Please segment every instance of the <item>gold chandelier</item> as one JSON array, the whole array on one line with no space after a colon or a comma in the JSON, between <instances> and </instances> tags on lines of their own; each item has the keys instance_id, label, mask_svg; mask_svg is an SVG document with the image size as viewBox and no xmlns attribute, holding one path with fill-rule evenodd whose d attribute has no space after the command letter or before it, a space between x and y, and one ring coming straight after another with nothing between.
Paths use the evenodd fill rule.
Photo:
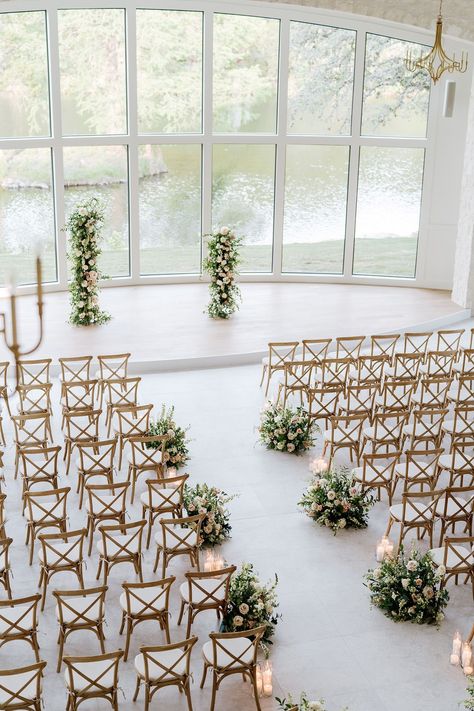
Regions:
<instances>
[{"instance_id":1,"label":"gold chandelier","mask_svg":"<svg viewBox=\"0 0 474 711\"><path fill-rule=\"evenodd\" d=\"M468 62L468 55L463 52L460 60L456 60L455 53L451 59L445 51L442 45L442 31L443 27L442 8L443 0L440 0L439 10L436 25L436 31L434 44L429 53L425 55L421 54L418 59L413 56L411 48L407 50L407 54L405 59L405 63L408 69L413 72L419 69L427 71L430 75L435 85L445 71L452 73L456 71L463 73L467 70Z\"/></svg>"}]
</instances>

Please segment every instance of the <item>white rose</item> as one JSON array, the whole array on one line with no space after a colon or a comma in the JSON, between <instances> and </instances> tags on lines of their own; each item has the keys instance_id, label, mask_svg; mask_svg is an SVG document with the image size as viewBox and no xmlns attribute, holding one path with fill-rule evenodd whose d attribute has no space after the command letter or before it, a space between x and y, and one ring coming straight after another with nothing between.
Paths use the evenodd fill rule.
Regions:
<instances>
[{"instance_id":1,"label":"white rose","mask_svg":"<svg viewBox=\"0 0 474 711\"><path fill-rule=\"evenodd\" d=\"M412 560L409 560L406 566L408 571L413 572L418 568L418 564L416 560L410 559Z\"/></svg>"},{"instance_id":2,"label":"white rose","mask_svg":"<svg viewBox=\"0 0 474 711\"><path fill-rule=\"evenodd\" d=\"M333 490L329 490L327 493L327 498L331 501L335 499L336 497L336 495L334 491Z\"/></svg>"},{"instance_id":3,"label":"white rose","mask_svg":"<svg viewBox=\"0 0 474 711\"><path fill-rule=\"evenodd\" d=\"M437 570L438 575L440 576L444 576L446 572L446 568L444 565L440 565Z\"/></svg>"},{"instance_id":4,"label":"white rose","mask_svg":"<svg viewBox=\"0 0 474 711\"><path fill-rule=\"evenodd\" d=\"M239 627L242 626L243 622L243 618L240 616L238 615L233 617L233 623L235 627Z\"/></svg>"},{"instance_id":5,"label":"white rose","mask_svg":"<svg viewBox=\"0 0 474 711\"><path fill-rule=\"evenodd\" d=\"M230 231L228 227L226 226L224 226L220 228L220 234L225 236L229 234Z\"/></svg>"},{"instance_id":6,"label":"white rose","mask_svg":"<svg viewBox=\"0 0 474 711\"><path fill-rule=\"evenodd\" d=\"M401 581L402 587L406 590L408 587L409 583L409 579L402 579Z\"/></svg>"},{"instance_id":7,"label":"white rose","mask_svg":"<svg viewBox=\"0 0 474 711\"><path fill-rule=\"evenodd\" d=\"M242 603L239 607L239 611L240 611L242 615L244 615L248 614L249 610L249 606L245 603Z\"/></svg>"}]
</instances>

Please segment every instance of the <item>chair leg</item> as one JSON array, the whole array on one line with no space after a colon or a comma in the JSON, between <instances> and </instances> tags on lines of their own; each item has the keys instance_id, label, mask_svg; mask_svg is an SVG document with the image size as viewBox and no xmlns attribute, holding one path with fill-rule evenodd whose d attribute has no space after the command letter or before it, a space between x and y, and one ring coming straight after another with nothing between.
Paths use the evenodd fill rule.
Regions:
<instances>
[{"instance_id":1,"label":"chair leg","mask_svg":"<svg viewBox=\"0 0 474 711\"><path fill-rule=\"evenodd\" d=\"M261 708L259 698L258 689L256 679L256 669L254 669L252 674L251 675L251 680L253 688L255 701L256 705L258 711L261 711Z\"/></svg>"},{"instance_id":2,"label":"chair leg","mask_svg":"<svg viewBox=\"0 0 474 711\"><path fill-rule=\"evenodd\" d=\"M131 636L133 628L133 623L131 619L128 619L127 622L126 639L126 643L125 645L123 661L126 662L128 658L128 654L130 645Z\"/></svg>"},{"instance_id":3,"label":"chair leg","mask_svg":"<svg viewBox=\"0 0 474 711\"><path fill-rule=\"evenodd\" d=\"M158 567L160 555L160 548L157 547L157 549L155 561L153 571L155 574Z\"/></svg>"},{"instance_id":4,"label":"chair leg","mask_svg":"<svg viewBox=\"0 0 474 711\"><path fill-rule=\"evenodd\" d=\"M188 707L188 711L193 711L191 696L189 682L189 678L188 678L184 687L184 692L186 696Z\"/></svg>"},{"instance_id":5,"label":"chair leg","mask_svg":"<svg viewBox=\"0 0 474 711\"><path fill-rule=\"evenodd\" d=\"M208 665L204 661L203 673L200 684L200 685L201 690L204 686L206 680L208 668Z\"/></svg>"},{"instance_id":6,"label":"chair leg","mask_svg":"<svg viewBox=\"0 0 474 711\"><path fill-rule=\"evenodd\" d=\"M137 676L137 678L135 690L133 698L133 702L137 702L136 701L138 697L140 686L140 677Z\"/></svg>"},{"instance_id":7,"label":"chair leg","mask_svg":"<svg viewBox=\"0 0 474 711\"><path fill-rule=\"evenodd\" d=\"M64 634L62 630L60 629L59 643L58 658L56 671L59 673L61 669L63 655L64 645Z\"/></svg>"},{"instance_id":8,"label":"chair leg","mask_svg":"<svg viewBox=\"0 0 474 711\"><path fill-rule=\"evenodd\" d=\"M216 672L213 669L213 671L212 693L211 698L210 711L214 711L215 707L216 694L217 690Z\"/></svg>"}]
</instances>

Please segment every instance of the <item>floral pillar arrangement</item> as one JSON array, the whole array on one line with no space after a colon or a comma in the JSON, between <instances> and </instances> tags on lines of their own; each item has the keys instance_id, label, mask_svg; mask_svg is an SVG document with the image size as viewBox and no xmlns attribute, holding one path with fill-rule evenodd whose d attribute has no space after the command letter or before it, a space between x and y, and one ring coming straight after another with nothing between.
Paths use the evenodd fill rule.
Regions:
<instances>
[{"instance_id":1,"label":"floral pillar arrangement","mask_svg":"<svg viewBox=\"0 0 474 711\"><path fill-rule=\"evenodd\" d=\"M208 272L211 278L209 289L210 293L210 301L207 307L207 313L211 318L220 319L228 319L238 308L238 303L240 299L240 290L235 283L236 269L240 261L239 247L243 238L237 236L225 225L208 237L208 256L203 263L204 270Z\"/></svg>"},{"instance_id":2,"label":"floral pillar arrangement","mask_svg":"<svg viewBox=\"0 0 474 711\"><path fill-rule=\"evenodd\" d=\"M73 325L84 326L103 324L109 321L111 316L100 309L99 300L99 280L104 277L99 269L98 262L101 251L99 245L101 227L104 221L104 210L97 198L93 197L78 205L71 214L66 225L66 230L69 234L69 249L68 256L71 265L72 279L69 287L71 308L70 321Z\"/></svg>"}]
</instances>

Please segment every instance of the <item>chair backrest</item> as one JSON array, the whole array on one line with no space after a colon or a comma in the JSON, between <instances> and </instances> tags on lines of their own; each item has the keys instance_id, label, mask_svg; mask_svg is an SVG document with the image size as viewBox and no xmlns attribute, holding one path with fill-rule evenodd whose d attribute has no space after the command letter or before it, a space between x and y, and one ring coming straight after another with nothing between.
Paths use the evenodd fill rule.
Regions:
<instances>
[{"instance_id":1,"label":"chair backrest","mask_svg":"<svg viewBox=\"0 0 474 711\"><path fill-rule=\"evenodd\" d=\"M374 356L381 355L388 357L389 361L393 361L393 359L397 344L401 334L384 334L382 335L374 335L370 336L371 344L370 354Z\"/></svg>"},{"instance_id":2,"label":"chair backrest","mask_svg":"<svg viewBox=\"0 0 474 711\"><path fill-rule=\"evenodd\" d=\"M7 388L8 382L7 377L8 379L8 369L10 364L9 361L0 361L0 390L5 389Z\"/></svg>"},{"instance_id":3,"label":"chair backrest","mask_svg":"<svg viewBox=\"0 0 474 711\"><path fill-rule=\"evenodd\" d=\"M6 509L5 511L6 494L1 493L0 496L0 532L4 532L5 525L6 521Z\"/></svg>"},{"instance_id":4,"label":"chair backrest","mask_svg":"<svg viewBox=\"0 0 474 711\"><path fill-rule=\"evenodd\" d=\"M19 384L23 385L42 384L50 383L50 366L53 359L36 359L32 360L20 359L18 362L18 368Z\"/></svg>"},{"instance_id":5,"label":"chair backrest","mask_svg":"<svg viewBox=\"0 0 474 711\"><path fill-rule=\"evenodd\" d=\"M342 387L323 387L321 388L311 388L307 390L307 405L309 417L313 420L320 419L326 419L336 415L338 411L339 400L344 391Z\"/></svg>"},{"instance_id":6,"label":"chair backrest","mask_svg":"<svg viewBox=\"0 0 474 711\"><path fill-rule=\"evenodd\" d=\"M445 489L442 494L437 509L437 514L443 519L447 521L452 520L462 520L468 522L471 520L474 512L474 488L471 486L450 486Z\"/></svg>"},{"instance_id":7,"label":"chair backrest","mask_svg":"<svg viewBox=\"0 0 474 711\"><path fill-rule=\"evenodd\" d=\"M190 571L184 574L188 584L188 602L192 607L204 609L219 608L226 604L229 597L229 593L231 578L236 570L236 566L230 566L218 570L206 572L198 572Z\"/></svg>"},{"instance_id":8,"label":"chair backrest","mask_svg":"<svg viewBox=\"0 0 474 711\"><path fill-rule=\"evenodd\" d=\"M373 486L385 486L391 484L394 479L395 466L396 466L402 453L401 451L394 451L389 453L366 453L362 455L362 471L361 482L364 488L369 488Z\"/></svg>"},{"instance_id":9,"label":"chair backrest","mask_svg":"<svg viewBox=\"0 0 474 711\"><path fill-rule=\"evenodd\" d=\"M468 349L464 349L462 352L460 369L460 373L464 374L469 373L474 373L474 351L473 347Z\"/></svg>"},{"instance_id":10,"label":"chair backrest","mask_svg":"<svg viewBox=\"0 0 474 711\"><path fill-rule=\"evenodd\" d=\"M107 393L106 400L109 405L128 407L129 406L136 407L138 404L138 388L141 381L141 377L132 377L134 378L108 379L105 384Z\"/></svg>"},{"instance_id":11,"label":"chair backrest","mask_svg":"<svg viewBox=\"0 0 474 711\"><path fill-rule=\"evenodd\" d=\"M69 627L95 625L104 619L105 615L105 607L106 595L108 588L107 586L99 586L91 588L68 590L54 590L53 594L56 600L58 617L60 625Z\"/></svg>"},{"instance_id":12,"label":"chair backrest","mask_svg":"<svg viewBox=\"0 0 474 711\"><path fill-rule=\"evenodd\" d=\"M116 439L109 439L107 440L101 440L94 442L82 442L78 444L77 449L79 460L79 470L85 473L104 474L108 474L113 471L115 454L117 443Z\"/></svg>"},{"instance_id":13,"label":"chair backrest","mask_svg":"<svg viewBox=\"0 0 474 711\"><path fill-rule=\"evenodd\" d=\"M185 485L189 477L188 473L174 477L153 479L146 480L148 491L148 504L150 508L164 511L181 510L183 503Z\"/></svg>"},{"instance_id":14,"label":"chair backrest","mask_svg":"<svg viewBox=\"0 0 474 711\"><path fill-rule=\"evenodd\" d=\"M20 450L20 456L21 474L28 487L34 483L46 482L57 483L58 471L58 459L61 449L60 445L50 447L42 447Z\"/></svg>"},{"instance_id":15,"label":"chair backrest","mask_svg":"<svg viewBox=\"0 0 474 711\"><path fill-rule=\"evenodd\" d=\"M85 538L88 531L84 528L71 531L48 534L39 534L38 537L42 547L42 564L50 568L74 567L78 561L83 561L83 547Z\"/></svg>"},{"instance_id":16,"label":"chair backrest","mask_svg":"<svg viewBox=\"0 0 474 711\"><path fill-rule=\"evenodd\" d=\"M451 472L453 472L455 476L466 474L474 478L474 439L462 438L458 440L454 440L452 446L450 468Z\"/></svg>"},{"instance_id":17,"label":"chair backrest","mask_svg":"<svg viewBox=\"0 0 474 711\"><path fill-rule=\"evenodd\" d=\"M122 354L117 354L99 355L97 358L99 365L100 380L104 381L109 379L126 378L128 377L128 368L131 355L130 353L124 353Z\"/></svg>"},{"instance_id":18,"label":"chair backrest","mask_svg":"<svg viewBox=\"0 0 474 711\"><path fill-rule=\"evenodd\" d=\"M474 371L459 375L457 386L457 390L454 401L457 406L474 406Z\"/></svg>"},{"instance_id":19,"label":"chair backrest","mask_svg":"<svg viewBox=\"0 0 474 711\"><path fill-rule=\"evenodd\" d=\"M282 370L286 362L295 360L296 351L299 345L299 341L290 341L288 342L272 342L268 343L268 364L270 370Z\"/></svg>"},{"instance_id":20,"label":"chair backrest","mask_svg":"<svg viewBox=\"0 0 474 711\"><path fill-rule=\"evenodd\" d=\"M16 446L19 448L26 446L31 447L44 447L49 438L50 428L50 414L35 413L37 414L18 415L11 418L14 426L14 438Z\"/></svg>"},{"instance_id":21,"label":"chair backrest","mask_svg":"<svg viewBox=\"0 0 474 711\"><path fill-rule=\"evenodd\" d=\"M395 411L391 412L376 412L373 419L374 435L374 441L377 443L384 443L399 442L401 435L403 426L408 421L408 413L401 411Z\"/></svg>"},{"instance_id":22,"label":"chair backrest","mask_svg":"<svg viewBox=\"0 0 474 711\"><path fill-rule=\"evenodd\" d=\"M443 350L437 351L428 351L426 358L426 372L428 376L435 377L451 377L457 356L457 350Z\"/></svg>"},{"instance_id":23,"label":"chair backrest","mask_svg":"<svg viewBox=\"0 0 474 711\"><path fill-rule=\"evenodd\" d=\"M349 443L360 443L362 434L362 428L368 416L365 414L341 415L330 418L330 435L331 441L341 445L342 442Z\"/></svg>"},{"instance_id":24,"label":"chair backrest","mask_svg":"<svg viewBox=\"0 0 474 711\"><path fill-rule=\"evenodd\" d=\"M189 550L194 550L199 547L201 538L200 534L202 523L206 514L202 513L194 516L168 519L160 518L159 522L161 526L162 532L163 547L169 552L173 552Z\"/></svg>"},{"instance_id":25,"label":"chair backrest","mask_svg":"<svg viewBox=\"0 0 474 711\"><path fill-rule=\"evenodd\" d=\"M101 525L99 527L102 537L104 556L107 560L111 560L119 558L128 558L136 555L140 556L142 549L142 538L143 530L146 524L146 520L139 520L130 522L125 524Z\"/></svg>"},{"instance_id":26,"label":"chair backrest","mask_svg":"<svg viewBox=\"0 0 474 711\"><path fill-rule=\"evenodd\" d=\"M437 339L436 340L436 350L441 351L445 350L448 351L458 351L461 344L461 339L466 329L455 329L453 330L440 330L436 332Z\"/></svg>"},{"instance_id":27,"label":"chair backrest","mask_svg":"<svg viewBox=\"0 0 474 711\"><path fill-rule=\"evenodd\" d=\"M100 409L90 410L69 411L64 412L65 438L73 442L89 442L99 439L99 431L100 417L102 412Z\"/></svg>"},{"instance_id":28,"label":"chair backrest","mask_svg":"<svg viewBox=\"0 0 474 711\"><path fill-rule=\"evenodd\" d=\"M9 550L13 540L12 538L0 538L0 571L5 571L10 569L9 556Z\"/></svg>"},{"instance_id":29,"label":"chair backrest","mask_svg":"<svg viewBox=\"0 0 474 711\"><path fill-rule=\"evenodd\" d=\"M17 390L19 398L19 410L20 414L26 414L47 413L51 412L51 397L50 395L52 386L49 382L44 384L22 385L17 385Z\"/></svg>"},{"instance_id":30,"label":"chair backrest","mask_svg":"<svg viewBox=\"0 0 474 711\"><path fill-rule=\"evenodd\" d=\"M133 583L125 582L121 584L124 591L127 609L127 614L136 618L143 617L153 617L159 615L163 610L168 611L169 607L169 600L171 588L176 579L174 575L166 578L146 583Z\"/></svg>"},{"instance_id":31,"label":"chair backrest","mask_svg":"<svg viewBox=\"0 0 474 711\"><path fill-rule=\"evenodd\" d=\"M411 491L403 492L402 497L402 519L404 523L432 523L434 516L436 507L440 498L443 494L443 490L428 490L424 492L415 492Z\"/></svg>"},{"instance_id":32,"label":"chair backrest","mask_svg":"<svg viewBox=\"0 0 474 711\"><path fill-rule=\"evenodd\" d=\"M213 661L213 666L219 669L220 674L224 674L236 671L242 668L247 668L255 666L260 642L266 630L266 626L264 625L250 630L226 633L218 633L212 632L209 636L212 643ZM236 646L234 640L238 639L246 642L236 652ZM251 652L250 662L248 661L249 657L249 652ZM221 663L225 660L225 664Z\"/></svg>"},{"instance_id":33,"label":"chair backrest","mask_svg":"<svg viewBox=\"0 0 474 711\"><path fill-rule=\"evenodd\" d=\"M130 448L132 466L143 470L148 469L157 469L157 460L156 455L157 449L161 454L160 464L165 461L164 455L166 444L169 439L168 435L134 435L127 438Z\"/></svg>"},{"instance_id":34,"label":"chair backrest","mask_svg":"<svg viewBox=\"0 0 474 711\"><path fill-rule=\"evenodd\" d=\"M156 646L145 646L140 648L140 653L143 655L145 683L151 683L155 686L162 684L179 683L184 677L188 677L190 673L190 663L192 650L198 639L194 636L181 642L171 644Z\"/></svg>"},{"instance_id":35,"label":"chair backrest","mask_svg":"<svg viewBox=\"0 0 474 711\"><path fill-rule=\"evenodd\" d=\"M89 504L88 509L90 514L98 515L105 519L109 514L111 518L116 518L117 514L121 513L125 514L126 508L126 497L130 482L119 482L112 484L107 483L101 484L96 484L86 483L85 488L87 492L89 500Z\"/></svg>"},{"instance_id":36,"label":"chair backrest","mask_svg":"<svg viewBox=\"0 0 474 711\"><path fill-rule=\"evenodd\" d=\"M351 336L349 337L342 337L336 338L336 358L347 358L354 360L358 358L363 344L367 336Z\"/></svg>"},{"instance_id":37,"label":"chair backrest","mask_svg":"<svg viewBox=\"0 0 474 711\"><path fill-rule=\"evenodd\" d=\"M359 383L379 383L382 381L385 365L390 361L386 355L364 355L358 357L355 363L356 373L356 378Z\"/></svg>"},{"instance_id":38,"label":"chair backrest","mask_svg":"<svg viewBox=\"0 0 474 711\"><path fill-rule=\"evenodd\" d=\"M62 659L66 667L66 676L69 689L76 695L81 697L106 695L118 688L118 675L119 663L123 656L123 650L116 651L94 656L67 656Z\"/></svg>"},{"instance_id":39,"label":"chair backrest","mask_svg":"<svg viewBox=\"0 0 474 711\"><path fill-rule=\"evenodd\" d=\"M96 399L96 391L98 380L91 379L83 380L69 380L62 385L63 397L63 406L66 411L73 412L90 411L94 410Z\"/></svg>"},{"instance_id":40,"label":"chair backrest","mask_svg":"<svg viewBox=\"0 0 474 711\"><path fill-rule=\"evenodd\" d=\"M326 358L321 361L320 387L341 387L345 389L350 367L354 360L350 358Z\"/></svg>"},{"instance_id":41,"label":"chair backrest","mask_svg":"<svg viewBox=\"0 0 474 711\"><path fill-rule=\"evenodd\" d=\"M35 708L40 708L40 704L42 689L42 682L43 672L47 664L45 661L40 661L28 666L0 670L0 695L3 709L32 709L32 698L38 700L38 704Z\"/></svg>"},{"instance_id":42,"label":"chair backrest","mask_svg":"<svg viewBox=\"0 0 474 711\"><path fill-rule=\"evenodd\" d=\"M38 604L42 596L38 593L26 597L4 600L0 600L0 639L4 639L9 637L18 635L28 636L38 627Z\"/></svg>"},{"instance_id":43,"label":"chair backrest","mask_svg":"<svg viewBox=\"0 0 474 711\"><path fill-rule=\"evenodd\" d=\"M426 377L421 379L420 384L420 393L418 403L418 407L445 407L448 403L448 397L453 378L447 377Z\"/></svg>"},{"instance_id":44,"label":"chair backrest","mask_svg":"<svg viewBox=\"0 0 474 711\"><path fill-rule=\"evenodd\" d=\"M78 357L58 358L61 370L60 380L64 383L71 381L86 381L90 380L90 373L92 360L92 356L76 356Z\"/></svg>"},{"instance_id":45,"label":"chair backrest","mask_svg":"<svg viewBox=\"0 0 474 711\"><path fill-rule=\"evenodd\" d=\"M425 408L413 410L412 429L411 437L413 441L439 440L441 435L442 427L445 418L448 412L448 408Z\"/></svg>"},{"instance_id":46,"label":"chair backrest","mask_svg":"<svg viewBox=\"0 0 474 711\"><path fill-rule=\"evenodd\" d=\"M306 339L302 340L302 344L303 348L302 353L302 360L305 361L309 360L311 361L315 361L319 364L322 360L326 358L328 353L329 347L332 341L331 337L326 339Z\"/></svg>"},{"instance_id":47,"label":"chair backrest","mask_svg":"<svg viewBox=\"0 0 474 711\"><path fill-rule=\"evenodd\" d=\"M430 332L419 332L405 333L404 336L403 350L405 354L411 353L416 354L420 354L424 357L427 351L430 339L433 334L430 330Z\"/></svg>"},{"instance_id":48,"label":"chair backrest","mask_svg":"<svg viewBox=\"0 0 474 711\"><path fill-rule=\"evenodd\" d=\"M372 413L374 406L375 397L377 393L377 384L373 383L362 383L360 384L350 384L347 388L347 392L345 404L340 407L344 412L353 414L360 413Z\"/></svg>"},{"instance_id":49,"label":"chair backrest","mask_svg":"<svg viewBox=\"0 0 474 711\"><path fill-rule=\"evenodd\" d=\"M474 439L474 404L471 406L464 405L460 406L455 406L454 411L453 439L459 440L465 438Z\"/></svg>"},{"instance_id":50,"label":"chair backrest","mask_svg":"<svg viewBox=\"0 0 474 711\"><path fill-rule=\"evenodd\" d=\"M410 406L412 397L417 387L417 379L394 379L384 381L379 401L379 409L386 411L407 411Z\"/></svg>"},{"instance_id":51,"label":"chair backrest","mask_svg":"<svg viewBox=\"0 0 474 711\"><path fill-rule=\"evenodd\" d=\"M405 482L404 486L406 492L415 486L423 486L432 482L435 476L439 459L443 452L443 448L411 449L405 452L406 458L404 465L405 469L404 474Z\"/></svg>"},{"instance_id":52,"label":"chair backrest","mask_svg":"<svg viewBox=\"0 0 474 711\"><path fill-rule=\"evenodd\" d=\"M395 353L394 362L393 379L418 379L419 371L424 359L424 352L411 352Z\"/></svg>"},{"instance_id":53,"label":"chair backrest","mask_svg":"<svg viewBox=\"0 0 474 711\"><path fill-rule=\"evenodd\" d=\"M116 410L116 420L119 436L128 439L134 436L146 435L149 431L150 427L150 420L151 412L153 408L152 404L137 406L129 406Z\"/></svg>"},{"instance_id":54,"label":"chair backrest","mask_svg":"<svg viewBox=\"0 0 474 711\"><path fill-rule=\"evenodd\" d=\"M447 572L472 572L474 567L474 536L469 536L459 537L449 536L444 539L444 558L443 563Z\"/></svg>"},{"instance_id":55,"label":"chair backrest","mask_svg":"<svg viewBox=\"0 0 474 711\"><path fill-rule=\"evenodd\" d=\"M55 525L62 523L66 520L67 512L67 498L70 491L70 487L63 487L63 488L43 490L31 490L24 492L25 500L29 515L29 520L34 522L39 526L48 524Z\"/></svg>"},{"instance_id":56,"label":"chair backrest","mask_svg":"<svg viewBox=\"0 0 474 711\"><path fill-rule=\"evenodd\" d=\"M285 363L284 370L284 388L289 391L293 390L304 391L313 384L313 375L317 365L316 361L310 361L298 360Z\"/></svg>"}]
</instances>

